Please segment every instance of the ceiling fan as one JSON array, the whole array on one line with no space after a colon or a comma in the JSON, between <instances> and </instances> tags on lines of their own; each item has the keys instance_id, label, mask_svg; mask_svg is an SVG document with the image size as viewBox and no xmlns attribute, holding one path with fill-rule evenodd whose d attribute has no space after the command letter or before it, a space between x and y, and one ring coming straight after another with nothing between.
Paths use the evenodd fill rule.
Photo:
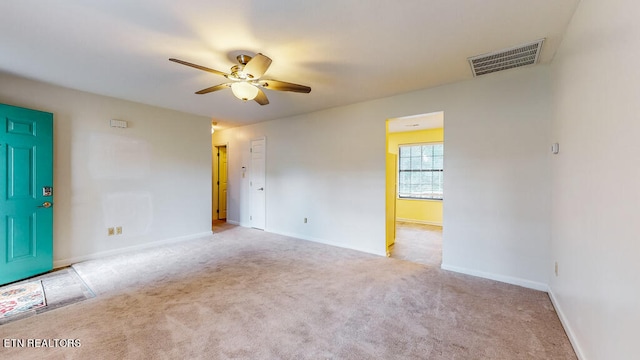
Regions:
<instances>
[{"instance_id":1,"label":"ceiling fan","mask_svg":"<svg viewBox=\"0 0 640 360\"><path fill-rule=\"evenodd\" d=\"M312 89L307 86L270 79L260 79L269 67L272 61L270 58L260 53L253 57L241 54L236 57L239 64L232 67L230 73L227 73L202 66L173 58L168 59L171 61L215 74L221 75L230 80L230 82L217 85L197 91L196 94L205 94L227 88L231 88L232 92L237 98L245 101L250 100L254 100L261 105L265 105L269 104L269 100L261 88L282 91L288 91L302 93L309 93Z\"/></svg>"}]
</instances>

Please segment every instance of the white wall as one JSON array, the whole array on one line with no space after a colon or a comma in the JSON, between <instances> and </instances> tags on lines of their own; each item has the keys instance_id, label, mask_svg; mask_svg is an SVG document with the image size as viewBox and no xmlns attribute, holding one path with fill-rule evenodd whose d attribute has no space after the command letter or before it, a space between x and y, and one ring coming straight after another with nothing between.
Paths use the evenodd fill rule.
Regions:
<instances>
[{"instance_id":1,"label":"white wall","mask_svg":"<svg viewBox=\"0 0 640 360\"><path fill-rule=\"evenodd\" d=\"M58 266L110 253L131 247L201 235L211 231L211 169L210 120L206 118L54 86L0 73L0 102L54 113L54 264ZM128 120L130 127L126 129L109 128L109 119ZM107 227L123 225L123 235L107 237Z\"/></svg>"},{"instance_id":2,"label":"white wall","mask_svg":"<svg viewBox=\"0 0 640 360\"><path fill-rule=\"evenodd\" d=\"M445 113L445 146L444 268L460 271L545 290L548 277L550 225L549 134L550 120L549 67L540 66L490 75L469 81L284 119L217 132L213 140L218 143L229 143L229 220L249 226L248 169L246 179L240 177L242 165L249 168L249 142L252 137L267 136L267 216L265 230L385 255L385 121L389 118L441 111ZM309 224L302 223L304 216L309 218Z\"/></svg>"},{"instance_id":3,"label":"white wall","mask_svg":"<svg viewBox=\"0 0 640 360\"><path fill-rule=\"evenodd\" d=\"M560 154L552 158L553 182L552 259L559 263L559 276L549 272L551 293L576 348L584 359L630 359L639 357L638 338L640 319L640 222L637 217L640 212L640 120L640 74L638 63L640 56L640 28L637 17L640 12L640 2L627 0L593 1L583 0L575 13L553 65L554 99L553 141L560 142Z\"/></svg>"},{"instance_id":4,"label":"white wall","mask_svg":"<svg viewBox=\"0 0 640 360\"><path fill-rule=\"evenodd\" d=\"M381 127L371 127L365 108L356 105L340 111L330 110L289 119L269 122L216 132L213 142L220 143L229 142L228 153L229 187L228 221L250 226L249 197L250 163L249 144L251 139L266 136L267 157L266 200L267 208L266 231L290 235L305 239L334 244L384 255L384 192L377 196L378 189L384 191L384 156L370 156L371 149L384 155L384 120ZM242 166L247 167L246 178L241 177ZM381 223L370 222L370 219L382 219ZM302 222L306 216L308 223Z\"/></svg>"}]
</instances>

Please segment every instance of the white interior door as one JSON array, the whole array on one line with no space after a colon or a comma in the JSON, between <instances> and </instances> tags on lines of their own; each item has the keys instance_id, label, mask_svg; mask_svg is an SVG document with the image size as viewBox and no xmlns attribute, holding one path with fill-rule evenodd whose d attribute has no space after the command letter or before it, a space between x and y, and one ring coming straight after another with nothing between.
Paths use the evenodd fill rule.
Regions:
<instances>
[{"instance_id":1,"label":"white interior door","mask_svg":"<svg viewBox=\"0 0 640 360\"><path fill-rule=\"evenodd\" d=\"M250 182L251 204L250 219L252 227L263 230L265 229L266 219L266 186L265 182L266 174L266 138L257 139L251 140L251 178Z\"/></svg>"}]
</instances>

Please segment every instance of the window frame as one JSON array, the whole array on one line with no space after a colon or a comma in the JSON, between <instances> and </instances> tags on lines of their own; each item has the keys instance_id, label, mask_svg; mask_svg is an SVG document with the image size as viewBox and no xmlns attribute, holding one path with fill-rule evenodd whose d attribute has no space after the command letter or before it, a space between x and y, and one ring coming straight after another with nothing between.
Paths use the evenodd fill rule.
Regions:
<instances>
[{"instance_id":1,"label":"window frame","mask_svg":"<svg viewBox=\"0 0 640 360\"><path fill-rule=\"evenodd\" d=\"M412 172L418 171L422 173L426 171L431 172L437 172L442 174L442 184L444 179L444 141L435 141L433 142L407 143L398 145L397 168L396 174L397 180L396 198L399 200L407 200L430 201L443 201L444 197L444 185L442 185L442 192L440 197L428 197L406 196L401 196L401 173L409 171ZM402 151L401 148L404 147L408 148L414 146L435 146L438 145L442 145L442 168L432 170L426 169L417 169L405 170L401 169L401 163L403 158L401 155ZM433 186L433 180L429 183ZM432 191L432 196L434 195Z\"/></svg>"}]
</instances>

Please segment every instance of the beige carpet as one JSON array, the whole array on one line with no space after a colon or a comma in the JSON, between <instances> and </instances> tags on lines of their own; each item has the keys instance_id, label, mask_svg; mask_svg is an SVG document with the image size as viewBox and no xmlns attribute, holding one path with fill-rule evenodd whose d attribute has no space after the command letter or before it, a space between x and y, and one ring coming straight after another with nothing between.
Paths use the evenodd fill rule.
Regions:
<instances>
[{"instance_id":1,"label":"beige carpet","mask_svg":"<svg viewBox=\"0 0 640 360\"><path fill-rule=\"evenodd\" d=\"M0 348L0 359L76 358L81 359L463 359L576 359L546 293L443 271L437 268L284 237L246 228L235 227L206 238L162 247L152 250L77 264L74 268L98 296L89 300L0 326L0 338L79 339L80 348Z\"/></svg>"},{"instance_id":2,"label":"beige carpet","mask_svg":"<svg viewBox=\"0 0 640 360\"><path fill-rule=\"evenodd\" d=\"M405 222L396 222L396 238L395 242L389 249L392 258L399 259L440 267L442 260L442 227L430 225Z\"/></svg>"}]
</instances>

